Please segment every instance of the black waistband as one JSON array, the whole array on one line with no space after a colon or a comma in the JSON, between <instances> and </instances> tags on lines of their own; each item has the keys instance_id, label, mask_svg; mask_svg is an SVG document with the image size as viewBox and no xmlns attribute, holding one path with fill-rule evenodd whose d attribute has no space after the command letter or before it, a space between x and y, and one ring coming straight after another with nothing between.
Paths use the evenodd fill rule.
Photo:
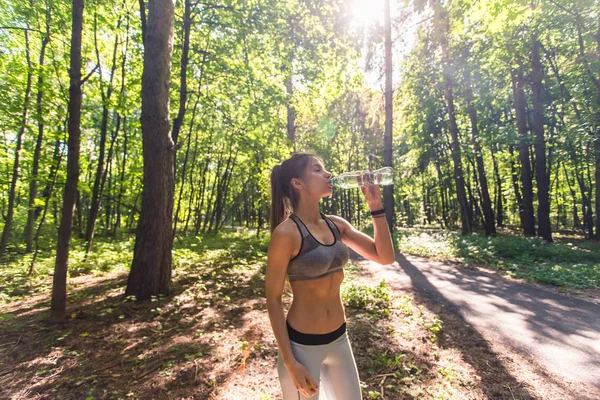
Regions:
<instances>
[{"instance_id":1,"label":"black waistband","mask_svg":"<svg viewBox=\"0 0 600 400\"><path fill-rule=\"evenodd\" d=\"M346 321L340 327L333 331L325 334L309 334L300 332L291 327L286 318L286 323L287 327L288 335L291 340L297 343L307 345L319 345L326 344L330 343L338 338L343 335L346 330Z\"/></svg>"}]
</instances>

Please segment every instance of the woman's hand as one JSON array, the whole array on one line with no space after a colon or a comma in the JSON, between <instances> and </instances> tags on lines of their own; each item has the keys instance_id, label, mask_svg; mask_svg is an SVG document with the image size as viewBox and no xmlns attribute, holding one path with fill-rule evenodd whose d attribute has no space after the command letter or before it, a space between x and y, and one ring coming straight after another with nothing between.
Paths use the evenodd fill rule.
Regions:
<instances>
[{"instance_id":1,"label":"woman's hand","mask_svg":"<svg viewBox=\"0 0 600 400\"><path fill-rule=\"evenodd\" d=\"M383 208L382 204L380 188L379 185L372 185L362 186L362 177L358 175L358 181L366 202L368 206L371 211L377 210ZM369 171L372 171L372 168L369 168Z\"/></svg>"},{"instance_id":2,"label":"woman's hand","mask_svg":"<svg viewBox=\"0 0 600 400\"><path fill-rule=\"evenodd\" d=\"M304 366L298 361L295 361L290 364L285 366L287 369L297 390L305 397L311 397L317 392L318 386L308 372Z\"/></svg>"}]
</instances>

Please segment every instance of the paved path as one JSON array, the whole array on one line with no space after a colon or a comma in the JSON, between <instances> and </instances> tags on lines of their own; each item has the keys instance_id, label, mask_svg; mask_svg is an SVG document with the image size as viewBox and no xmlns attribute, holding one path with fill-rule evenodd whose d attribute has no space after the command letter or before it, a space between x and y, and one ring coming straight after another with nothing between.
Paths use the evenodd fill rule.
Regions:
<instances>
[{"instance_id":1,"label":"paved path","mask_svg":"<svg viewBox=\"0 0 600 400\"><path fill-rule=\"evenodd\" d=\"M564 296L530 285L512 282L482 271L462 268L413 256L405 256L397 253L395 264L384 266L364 260L363 267L379 280L383 278L395 289L412 288L431 301L444 303L446 310L460 315L486 339L500 341L535 358L550 371L574 381L582 381L600 389L600 305L574 298ZM353 258L361 258L354 253Z\"/></svg>"}]
</instances>

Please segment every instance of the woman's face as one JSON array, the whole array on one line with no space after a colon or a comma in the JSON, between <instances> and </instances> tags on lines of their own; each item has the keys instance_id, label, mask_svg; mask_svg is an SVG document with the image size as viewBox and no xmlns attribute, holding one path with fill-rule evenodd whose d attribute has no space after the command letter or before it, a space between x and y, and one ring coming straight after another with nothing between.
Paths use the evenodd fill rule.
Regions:
<instances>
[{"instance_id":1,"label":"woman's face","mask_svg":"<svg viewBox=\"0 0 600 400\"><path fill-rule=\"evenodd\" d=\"M332 174L325 169L322 163L319 159L311 157L306 168L304 176L301 180L305 183L304 188L308 193L322 197L332 195L333 187L330 183L330 181Z\"/></svg>"}]
</instances>

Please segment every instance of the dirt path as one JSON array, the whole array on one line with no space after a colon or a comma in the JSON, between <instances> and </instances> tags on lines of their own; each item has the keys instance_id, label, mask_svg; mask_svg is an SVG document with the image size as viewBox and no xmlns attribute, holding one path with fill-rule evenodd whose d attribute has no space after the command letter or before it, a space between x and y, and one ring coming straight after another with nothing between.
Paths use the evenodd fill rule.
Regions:
<instances>
[{"instance_id":1,"label":"dirt path","mask_svg":"<svg viewBox=\"0 0 600 400\"><path fill-rule=\"evenodd\" d=\"M394 265L382 266L369 261L361 261L365 273L379 279L385 279L393 289L401 291L412 290L419 296L421 301L431 304L438 304L441 309L472 326L478 335L493 345L495 351L509 351L534 363L538 362L553 375L564 378L574 384L580 382L593 397L600 394L600 305L575 298L560 295L528 284L512 282L491 273L453 266L413 256L405 256L398 253Z\"/></svg>"}]
</instances>

